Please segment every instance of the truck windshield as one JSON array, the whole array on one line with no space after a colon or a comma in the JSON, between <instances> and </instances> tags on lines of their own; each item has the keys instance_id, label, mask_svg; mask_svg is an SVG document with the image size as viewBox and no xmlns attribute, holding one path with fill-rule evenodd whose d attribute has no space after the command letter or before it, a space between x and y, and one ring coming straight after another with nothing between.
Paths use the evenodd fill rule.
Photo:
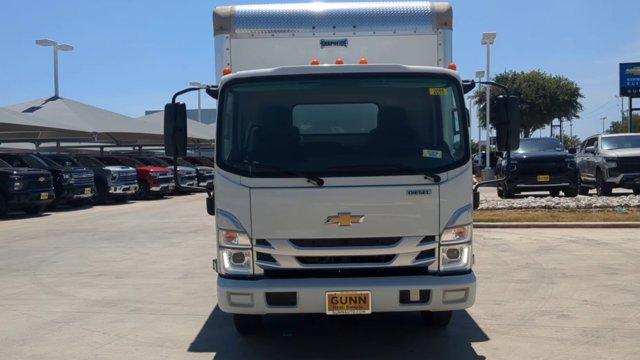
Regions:
<instances>
[{"instance_id":1,"label":"truck windshield","mask_svg":"<svg viewBox=\"0 0 640 360\"><path fill-rule=\"evenodd\" d=\"M292 173L321 176L359 176L417 174L426 172L446 171L462 165L469 159L469 144L461 92L452 77L391 77L387 76L350 77L294 78L290 80L248 81L227 85L220 101L218 165L225 170L250 177L297 177Z\"/></svg>"},{"instance_id":2,"label":"truck windshield","mask_svg":"<svg viewBox=\"0 0 640 360\"><path fill-rule=\"evenodd\" d=\"M564 147L558 140L551 138L526 138L520 140L520 147L514 152L519 153L528 153L551 152L561 152L565 151Z\"/></svg>"},{"instance_id":3,"label":"truck windshield","mask_svg":"<svg viewBox=\"0 0 640 360\"><path fill-rule=\"evenodd\" d=\"M625 135L621 136L602 137L602 149L605 150L630 149L631 148L640 148L640 135Z\"/></svg>"},{"instance_id":4,"label":"truck windshield","mask_svg":"<svg viewBox=\"0 0 640 360\"><path fill-rule=\"evenodd\" d=\"M47 159L53 161L59 165L67 167L80 167L81 165L74 159L68 156L60 155L48 155L43 157Z\"/></svg>"}]
</instances>

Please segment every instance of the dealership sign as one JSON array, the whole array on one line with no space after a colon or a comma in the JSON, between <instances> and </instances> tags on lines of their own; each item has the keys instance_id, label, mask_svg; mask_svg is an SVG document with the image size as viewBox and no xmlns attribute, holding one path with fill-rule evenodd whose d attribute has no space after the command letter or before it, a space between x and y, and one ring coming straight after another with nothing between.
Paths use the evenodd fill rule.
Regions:
<instances>
[{"instance_id":1,"label":"dealership sign","mask_svg":"<svg viewBox=\"0 0 640 360\"><path fill-rule=\"evenodd\" d=\"M620 96L627 97L640 97L640 63L621 63L620 66Z\"/></svg>"}]
</instances>

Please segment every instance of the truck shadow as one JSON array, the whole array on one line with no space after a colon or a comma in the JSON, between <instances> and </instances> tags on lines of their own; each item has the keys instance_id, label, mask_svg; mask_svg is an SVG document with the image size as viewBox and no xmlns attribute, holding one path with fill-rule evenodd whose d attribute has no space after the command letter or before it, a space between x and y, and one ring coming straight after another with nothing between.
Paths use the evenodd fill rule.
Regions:
<instances>
[{"instance_id":1,"label":"truck shadow","mask_svg":"<svg viewBox=\"0 0 640 360\"><path fill-rule=\"evenodd\" d=\"M273 315L265 317L264 326L261 334L248 337L239 337L233 327L232 317L216 307L207 320L189 347L188 352L206 352L215 353L215 359L259 358L263 359L306 358L387 358L426 359L485 359L472 348L472 343L489 341L488 337L466 311L455 311L451 324L446 330L432 330L424 326L418 313L376 314L370 316L332 317L321 315Z\"/></svg>"}]
</instances>

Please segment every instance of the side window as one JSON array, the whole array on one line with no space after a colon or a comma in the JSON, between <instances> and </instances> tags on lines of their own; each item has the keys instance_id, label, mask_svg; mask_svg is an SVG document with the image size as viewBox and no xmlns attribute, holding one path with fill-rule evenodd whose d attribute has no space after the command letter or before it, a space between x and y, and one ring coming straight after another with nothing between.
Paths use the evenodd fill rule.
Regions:
<instances>
[{"instance_id":1,"label":"side window","mask_svg":"<svg viewBox=\"0 0 640 360\"><path fill-rule=\"evenodd\" d=\"M587 147L591 147L596 145L595 144L597 139L595 136L594 138L590 138L585 141L583 149L583 153Z\"/></svg>"}]
</instances>

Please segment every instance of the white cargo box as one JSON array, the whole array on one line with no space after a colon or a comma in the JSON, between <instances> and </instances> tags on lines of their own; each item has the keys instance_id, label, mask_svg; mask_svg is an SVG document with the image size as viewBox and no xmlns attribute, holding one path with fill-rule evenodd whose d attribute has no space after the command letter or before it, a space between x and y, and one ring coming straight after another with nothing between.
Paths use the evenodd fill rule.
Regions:
<instances>
[{"instance_id":1,"label":"white cargo box","mask_svg":"<svg viewBox=\"0 0 640 360\"><path fill-rule=\"evenodd\" d=\"M445 67L453 61L451 52L452 16L451 6L447 3L415 2L358 2L354 3L316 3L245 5L217 7L214 12L214 20L216 75L219 81L224 67L230 67L233 72L298 65L309 65L313 59L317 59L323 64L334 64L339 57L347 64L357 64L362 57L366 58L369 64L392 64Z\"/></svg>"}]
</instances>

